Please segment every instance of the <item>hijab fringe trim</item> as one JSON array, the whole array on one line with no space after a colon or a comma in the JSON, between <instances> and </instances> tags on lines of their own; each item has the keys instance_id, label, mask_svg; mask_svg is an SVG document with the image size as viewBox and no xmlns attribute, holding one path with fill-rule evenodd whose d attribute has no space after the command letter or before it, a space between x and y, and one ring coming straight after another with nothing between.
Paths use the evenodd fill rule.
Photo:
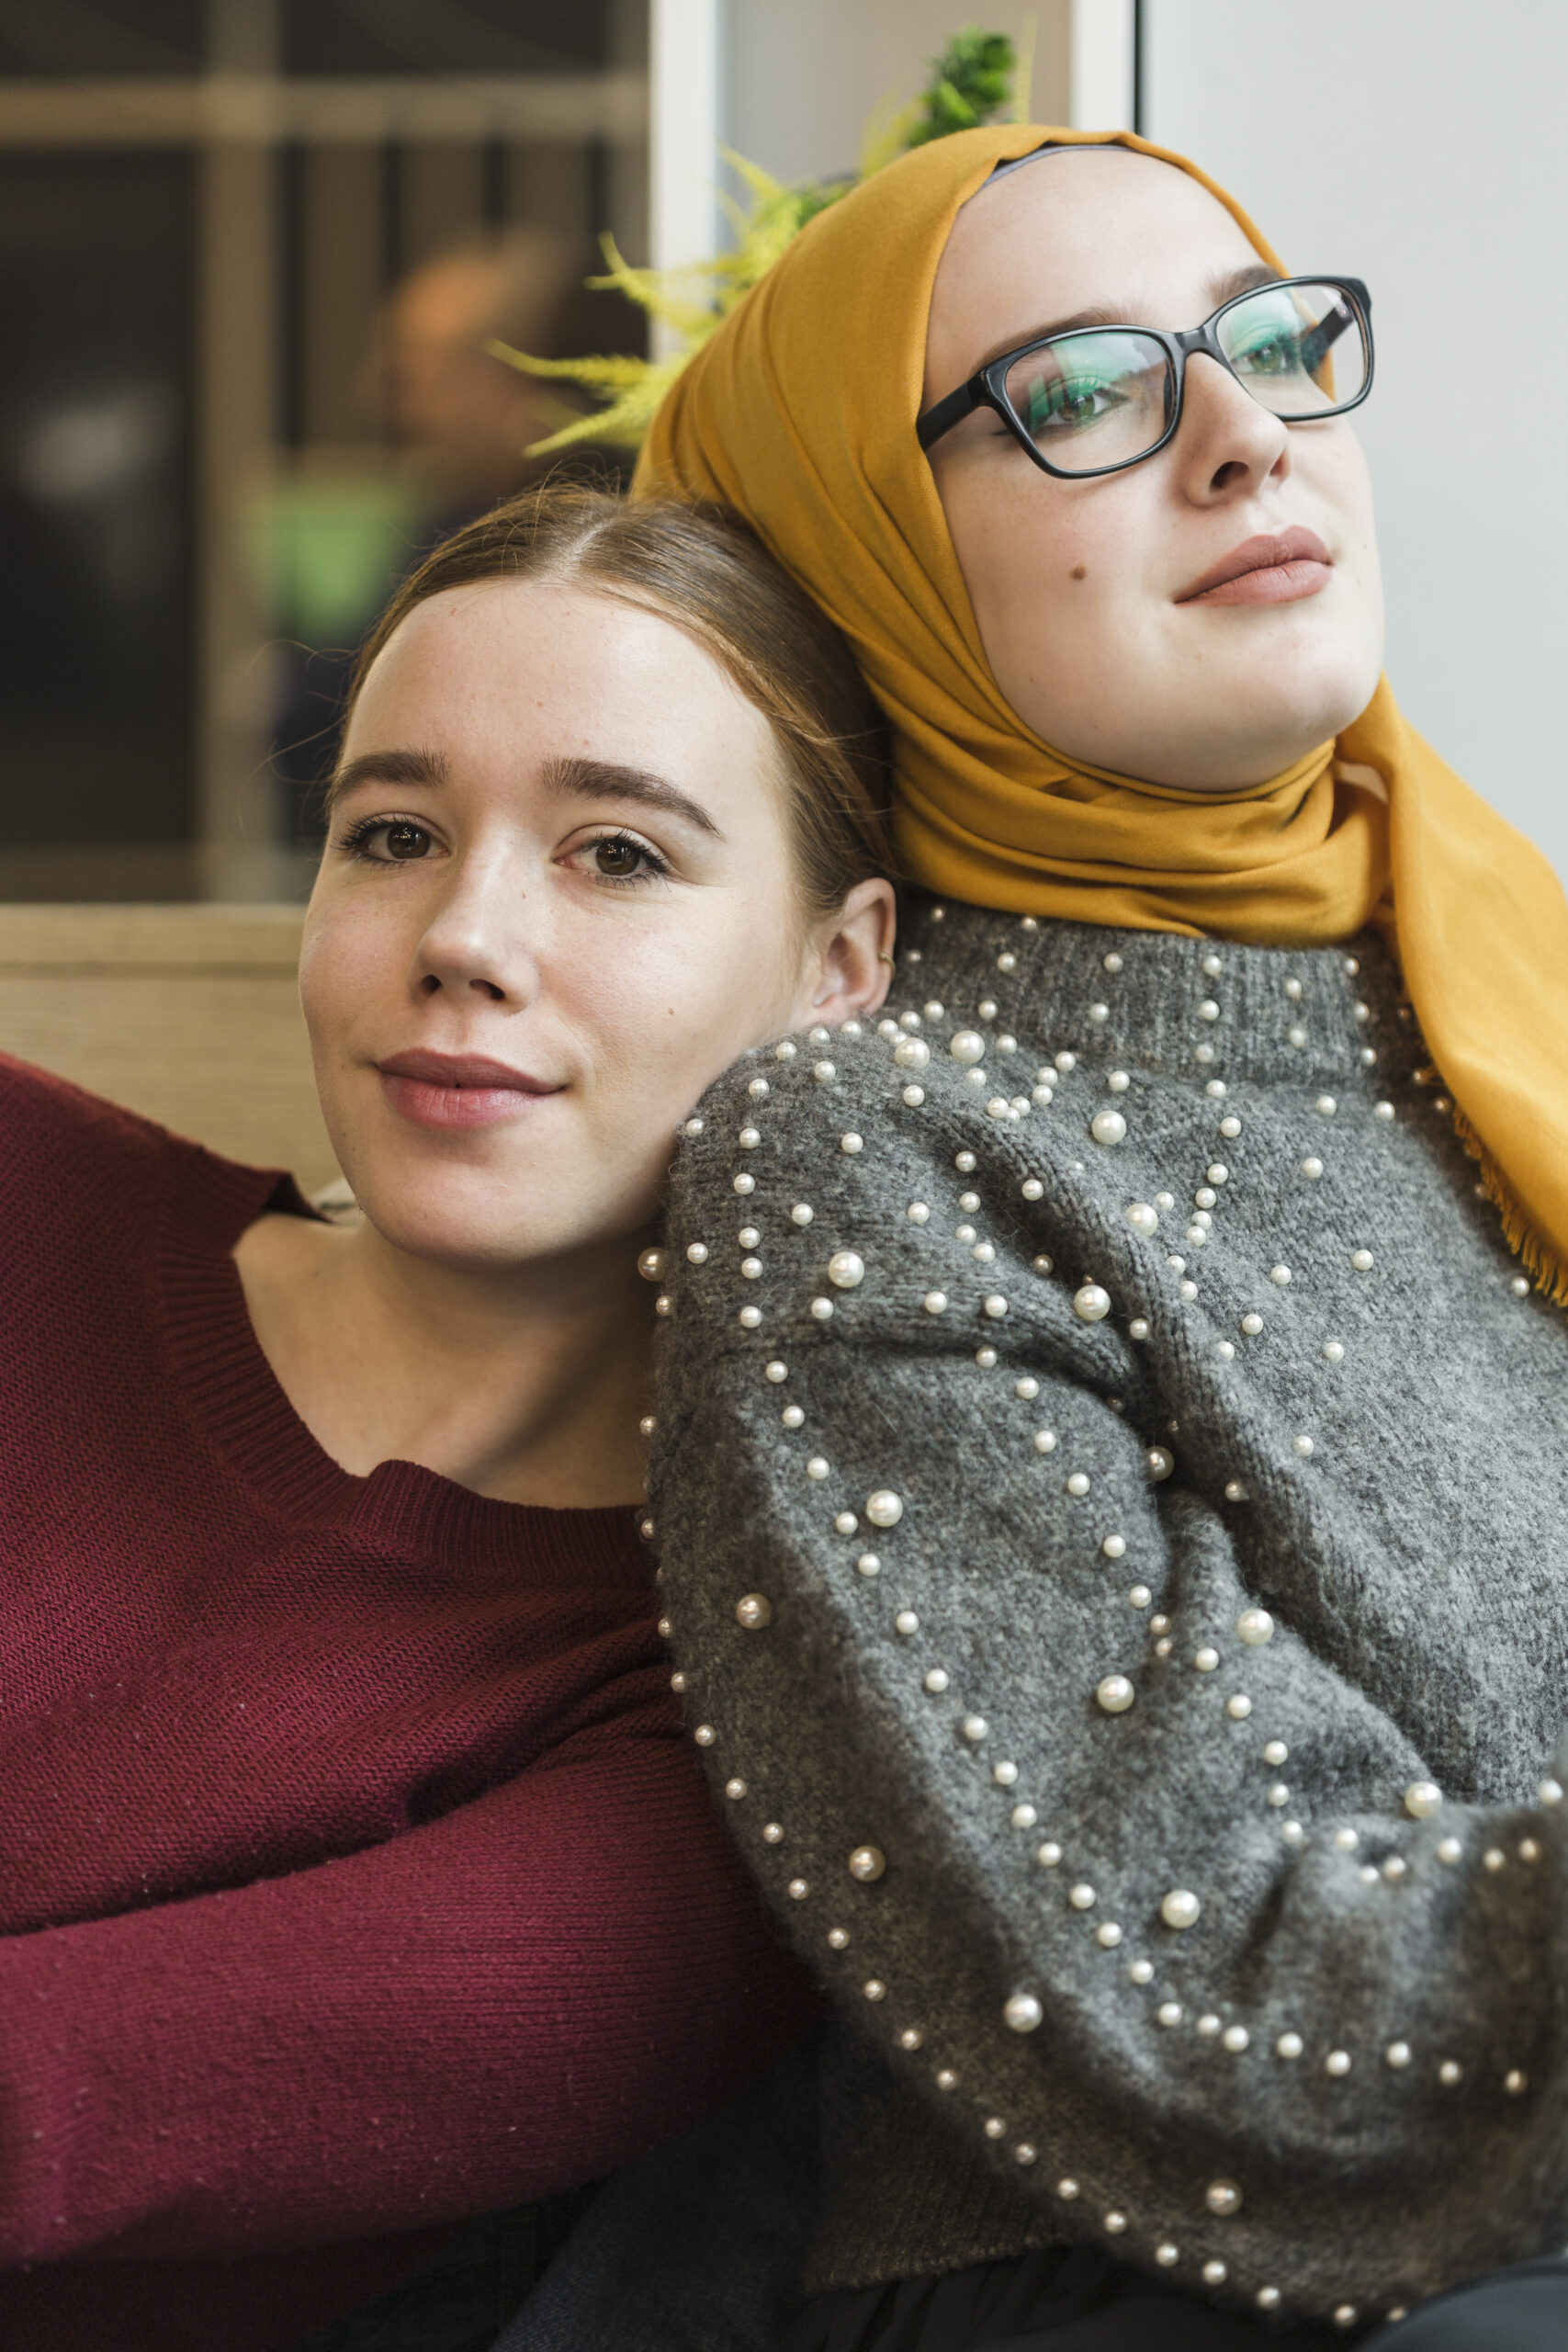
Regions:
<instances>
[{"instance_id":1,"label":"hijab fringe trim","mask_svg":"<svg viewBox=\"0 0 1568 2352\"><path fill-rule=\"evenodd\" d=\"M1506 1240L1539 1288L1558 1307L1568 1307L1568 1263L1532 1228L1508 1189L1502 1170L1470 1120L1455 1101L1451 1114L1452 1124L1468 1155L1480 1169L1482 1189L1489 1202L1498 1210Z\"/></svg>"}]
</instances>

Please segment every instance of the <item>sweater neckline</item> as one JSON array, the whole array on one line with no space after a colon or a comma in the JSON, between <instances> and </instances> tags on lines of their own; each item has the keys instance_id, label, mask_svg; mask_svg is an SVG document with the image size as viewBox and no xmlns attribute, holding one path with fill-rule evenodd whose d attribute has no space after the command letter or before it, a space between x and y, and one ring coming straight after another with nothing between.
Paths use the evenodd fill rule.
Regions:
<instances>
[{"instance_id":1,"label":"sweater neckline","mask_svg":"<svg viewBox=\"0 0 1568 2352\"><path fill-rule=\"evenodd\" d=\"M363 1478L346 1471L328 1454L295 1410L255 1338L232 1250L246 1227L268 1210L306 1216L314 1215L288 1173L242 1166L197 1148L171 1162L161 1211L155 1289L169 1360L196 1433L270 1511L282 1520L334 1528L360 1548L391 1558L418 1560L465 1574L500 1573L547 1585L579 1581L647 1587L650 1571L632 1506L562 1509L505 1501L480 1495L423 1465L400 1459L385 1460Z\"/></svg>"},{"instance_id":2,"label":"sweater neckline","mask_svg":"<svg viewBox=\"0 0 1568 2352\"><path fill-rule=\"evenodd\" d=\"M944 1020L961 1028L976 1020L1000 1036L1013 1024L1032 1032L1031 1046L1069 1050L1075 1061L1116 1060L1147 1071L1241 1081L1331 1086L1350 1067L1364 1066L1362 1048L1372 1005L1394 1019L1402 997L1397 965L1376 933L1360 933L1331 946L1262 946L1207 936L1014 915L910 891L900 935L898 977L889 999L889 1016L928 993L940 971Z\"/></svg>"}]
</instances>

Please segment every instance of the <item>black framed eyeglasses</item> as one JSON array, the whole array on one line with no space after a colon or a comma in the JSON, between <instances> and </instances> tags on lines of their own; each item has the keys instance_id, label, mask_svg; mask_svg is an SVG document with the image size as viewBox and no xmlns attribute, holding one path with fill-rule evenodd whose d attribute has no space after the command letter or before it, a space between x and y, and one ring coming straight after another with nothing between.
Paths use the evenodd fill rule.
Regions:
<instances>
[{"instance_id":1,"label":"black framed eyeglasses","mask_svg":"<svg viewBox=\"0 0 1568 2352\"><path fill-rule=\"evenodd\" d=\"M977 407L993 409L1037 467L1055 477L1075 479L1114 472L1153 456L1173 437L1181 420L1187 361L1201 353L1218 362L1266 409L1285 424L1317 422L1358 407L1372 388L1373 352L1368 288L1355 277L1297 277L1269 282L1231 299L1192 331L1170 332L1132 325L1078 328L1033 341L999 356L922 414L916 426L920 447L926 450Z\"/></svg>"}]
</instances>

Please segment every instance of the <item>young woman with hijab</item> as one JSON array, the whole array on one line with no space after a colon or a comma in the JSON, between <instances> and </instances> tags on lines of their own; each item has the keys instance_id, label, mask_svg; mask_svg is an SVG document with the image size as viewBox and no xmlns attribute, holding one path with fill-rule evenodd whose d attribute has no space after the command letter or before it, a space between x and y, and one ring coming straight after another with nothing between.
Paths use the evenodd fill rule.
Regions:
<instances>
[{"instance_id":1,"label":"young woman with hijab","mask_svg":"<svg viewBox=\"0 0 1568 2352\"><path fill-rule=\"evenodd\" d=\"M848 636L892 726L906 913L896 995L878 1030L723 1080L675 1168L654 1498L674 1644L691 1719L742 1849L839 2014L824 2078L826 2190L790 2352L1190 2347L1352 2337L1460 2283L1562 2246L1568 2225L1562 1740L1568 1657L1568 910L1551 872L1405 725L1380 673L1382 618L1370 497L1348 411L1371 386L1370 296L1353 277L1289 277L1244 213L1189 163L1144 143L1021 127L957 135L903 159L816 220L678 380L644 454L644 485L723 502L744 515ZM1412 2346L1478 2340L1464 2296L1403 2323ZM1564 2274L1550 2268L1499 2292L1552 2299L1529 2344L1562 2340ZM755 1256L737 1262L738 1190Z\"/></svg>"},{"instance_id":2,"label":"young woman with hijab","mask_svg":"<svg viewBox=\"0 0 1568 2352\"><path fill-rule=\"evenodd\" d=\"M235 1166L35 1070L2 1063L7 1271L6 1864L0 1886L5 2166L0 2181L0 2342L56 2352L264 2352L296 2342L437 2352L488 2340L525 2287L533 2225L455 2227L594 2180L713 2106L790 2046L816 2007L716 1825L667 1688L640 1510L656 1289L639 1277L675 1130L715 1074L761 1037L875 1008L887 975L878 729L851 661L814 609L742 532L700 514L563 492L516 503L457 535L399 593L363 663L305 932L301 987L326 1121L364 1221L322 1223L278 1172Z\"/></svg>"}]
</instances>

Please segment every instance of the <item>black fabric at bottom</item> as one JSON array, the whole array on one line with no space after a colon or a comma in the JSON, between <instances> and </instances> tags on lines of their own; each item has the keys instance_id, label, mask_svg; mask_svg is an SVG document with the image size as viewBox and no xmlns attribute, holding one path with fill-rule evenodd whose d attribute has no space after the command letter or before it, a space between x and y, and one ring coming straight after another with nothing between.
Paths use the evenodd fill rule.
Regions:
<instances>
[{"instance_id":1,"label":"black fabric at bottom","mask_svg":"<svg viewBox=\"0 0 1568 2352\"><path fill-rule=\"evenodd\" d=\"M1568 2344L1568 2258L1551 2258L1519 2265L1433 2300L1397 2326L1383 2329L1367 2342L1362 2352L1561 2352Z\"/></svg>"},{"instance_id":2,"label":"black fabric at bottom","mask_svg":"<svg viewBox=\"0 0 1568 2352\"><path fill-rule=\"evenodd\" d=\"M915 2278L862 2290L841 2290L814 2299L784 2336L778 2352L1313 2352L1348 2340L1342 2329L1282 2326L1222 2312L1089 2249L1048 2249L1030 2256L971 2267L939 2278ZM1522 2265L1437 2299L1400 2323L1359 2338L1361 2352L1568 2352L1568 2259Z\"/></svg>"},{"instance_id":3,"label":"black fabric at bottom","mask_svg":"<svg viewBox=\"0 0 1568 2352\"><path fill-rule=\"evenodd\" d=\"M459 2228L437 2257L414 2276L295 2345L291 2352L488 2352L591 2204L598 2189L596 2184L525 2207L484 2216Z\"/></svg>"},{"instance_id":4,"label":"black fabric at bottom","mask_svg":"<svg viewBox=\"0 0 1568 2352\"><path fill-rule=\"evenodd\" d=\"M1346 2342L1341 2330L1280 2328L1234 2316L1172 2290L1095 2250L1060 2247L964 2268L938 2278L921 2278L863 2290L840 2290L813 2299L783 2341L778 2352L1260 2352L1268 2345L1305 2352Z\"/></svg>"}]
</instances>

